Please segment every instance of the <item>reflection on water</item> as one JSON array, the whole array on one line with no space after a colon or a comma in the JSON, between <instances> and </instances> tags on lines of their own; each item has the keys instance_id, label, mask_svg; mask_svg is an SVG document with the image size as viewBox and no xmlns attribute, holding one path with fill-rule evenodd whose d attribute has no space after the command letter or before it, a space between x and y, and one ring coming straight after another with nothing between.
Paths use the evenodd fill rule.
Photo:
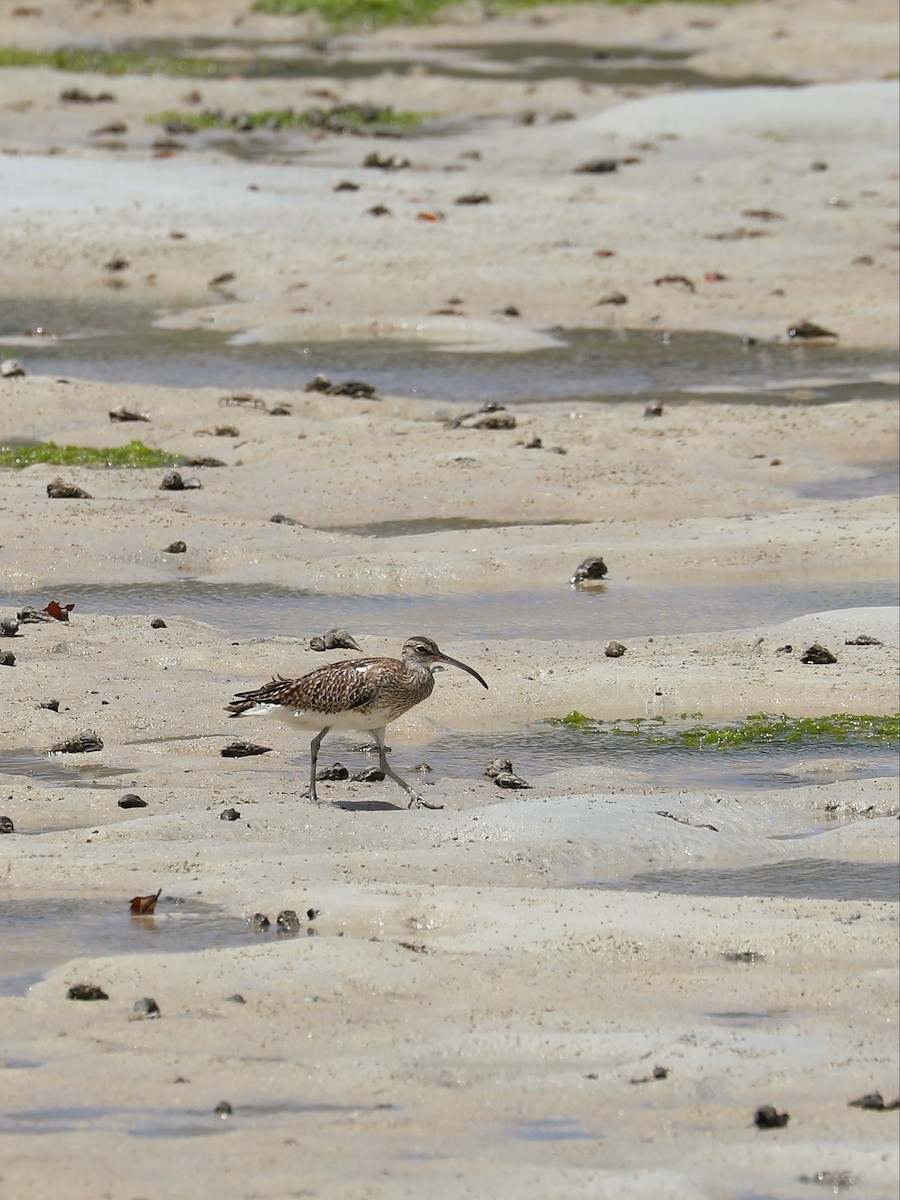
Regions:
<instances>
[{"instance_id":1,"label":"reflection on water","mask_svg":"<svg viewBox=\"0 0 900 1200\"><path fill-rule=\"evenodd\" d=\"M589 403L655 399L666 403L693 400L812 405L854 398L896 399L896 384L878 382L878 377L895 378L896 363L888 352L832 346L765 343L746 345L739 337L710 333L609 330L552 330L555 345L522 353L486 353L419 340L385 339L253 344L210 330L168 330L153 325L162 310L123 303L72 303L28 298L20 300L0 299L0 343L12 346L29 373L189 388L217 385L230 390L260 388L302 389L317 372L338 379L350 377L368 379L382 395L418 396L464 403L560 400ZM56 338L23 338L24 333L39 326L55 332Z\"/></svg>"},{"instance_id":2,"label":"reflection on water","mask_svg":"<svg viewBox=\"0 0 900 1200\"><path fill-rule=\"evenodd\" d=\"M852 863L818 859L801 859L787 862L734 869L681 869L641 873L623 880L594 883L585 886L624 891L673 893L681 895L779 897L793 898L900 901L900 865L893 863Z\"/></svg>"},{"instance_id":3,"label":"reflection on water","mask_svg":"<svg viewBox=\"0 0 900 1200\"><path fill-rule=\"evenodd\" d=\"M73 621L83 614L159 616L167 621L183 618L214 625L233 637L246 639L279 635L304 640L335 627L346 628L362 646L365 637L388 637L400 643L414 633L427 633L442 645L461 640L523 638L597 643L587 654L602 654L602 646L612 639L749 628L813 613L848 608L895 607L900 603L897 580L830 580L819 582L736 583L724 586L679 585L653 586L628 584L609 577L605 590L573 590L562 580L556 589L459 594L331 596L271 585L218 584L189 579L128 585L54 584L52 591L60 603L75 603ZM0 594L3 608L42 607L54 596L22 592Z\"/></svg>"}]
</instances>

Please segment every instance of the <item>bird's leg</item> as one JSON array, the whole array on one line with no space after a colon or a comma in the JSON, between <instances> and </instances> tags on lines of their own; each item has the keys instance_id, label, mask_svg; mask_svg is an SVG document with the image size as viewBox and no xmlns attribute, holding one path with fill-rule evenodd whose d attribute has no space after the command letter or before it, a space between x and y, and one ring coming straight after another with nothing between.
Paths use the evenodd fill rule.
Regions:
<instances>
[{"instance_id":1,"label":"bird's leg","mask_svg":"<svg viewBox=\"0 0 900 1200\"><path fill-rule=\"evenodd\" d=\"M309 799L318 805L319 801L316 790L316 770L318 751L321 743L324 737L329 731L330 726L326 726L311 740L310 747L310 768Z\"/></svg>"},{"instance_id":2,"label":"bird's leg","mask_svg":"<svg viewBox=\"0 0 900 1200\"><path fill-rule=\"evenodd\" d=\"M423 807L434 810L441 809L442 805L430 804L401 777L392 768L388 762L384 740L384 729L372 730L378 748L379 756L379 766L386 776L394 780L410 797L408 808Z\"/></svg>"}]
</instances>

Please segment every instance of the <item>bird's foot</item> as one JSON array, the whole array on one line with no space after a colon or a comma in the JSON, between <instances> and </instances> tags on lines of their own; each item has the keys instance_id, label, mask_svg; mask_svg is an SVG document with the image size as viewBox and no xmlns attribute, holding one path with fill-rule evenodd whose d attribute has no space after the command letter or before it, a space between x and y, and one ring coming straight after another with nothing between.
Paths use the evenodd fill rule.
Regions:
<instances>
[{"instance_id":1,"label":"bird's foot","mask_svg":"<svg viewBox=\"0 0 900 1200\"><path fill-rule=\"evenodd\" d=\"M411 798L407 808L425 808L431 810L440 810L445 807L441 804L432 804L427 801L417 793L411 793Z\"/></svg>"}]
</instances>

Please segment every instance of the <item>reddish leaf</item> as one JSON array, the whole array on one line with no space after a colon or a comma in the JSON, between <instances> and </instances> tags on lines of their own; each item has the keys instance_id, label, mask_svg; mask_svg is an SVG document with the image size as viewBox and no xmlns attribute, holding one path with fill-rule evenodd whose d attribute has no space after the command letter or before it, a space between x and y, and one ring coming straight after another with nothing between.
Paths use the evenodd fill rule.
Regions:
<instances>
[{"instance_id":1,"label":"reddish leaf","mask_svg":"<svg viewBox=\"0 0 900 1200\"><path fill-rule=\"evenodd\" d=\"M67 622L69 613L74 610L75 605L72 603L61 605L54 599L42 610L55 619Z\"/></svg>"},{"instance_id":2,"label":"reddish leaf","mask_svg":"<svg viewBox=\"0 0 900 1200\"><path fill-rule=\"evenodd\" d=\"M138 896L131 899L130 904L130 910L131 914L140 916L153 914L162 889L159 889L155 895L143 896Z\"/></svg>"}]
</instances>

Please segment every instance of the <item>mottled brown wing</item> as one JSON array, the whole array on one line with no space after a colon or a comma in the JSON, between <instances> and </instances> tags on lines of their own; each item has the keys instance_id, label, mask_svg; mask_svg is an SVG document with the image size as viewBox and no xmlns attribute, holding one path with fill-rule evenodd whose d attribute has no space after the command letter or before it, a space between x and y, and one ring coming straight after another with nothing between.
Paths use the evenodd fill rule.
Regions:
<instances>
[{"instance_id":1,"label":"mottled brown wing","mask_svg":"<svg viewBox=\"0 0 900 1200\"><path fill-rule=\"evenodd\" d=\"M330 714L364 708L377 697L381 662L376 659L353 659L325 665L298 679L293 680L277 677L261 687L237 694L225 710L237 716L259 704L277 704L289 709Z\"/></svg>"}]
</instances>

